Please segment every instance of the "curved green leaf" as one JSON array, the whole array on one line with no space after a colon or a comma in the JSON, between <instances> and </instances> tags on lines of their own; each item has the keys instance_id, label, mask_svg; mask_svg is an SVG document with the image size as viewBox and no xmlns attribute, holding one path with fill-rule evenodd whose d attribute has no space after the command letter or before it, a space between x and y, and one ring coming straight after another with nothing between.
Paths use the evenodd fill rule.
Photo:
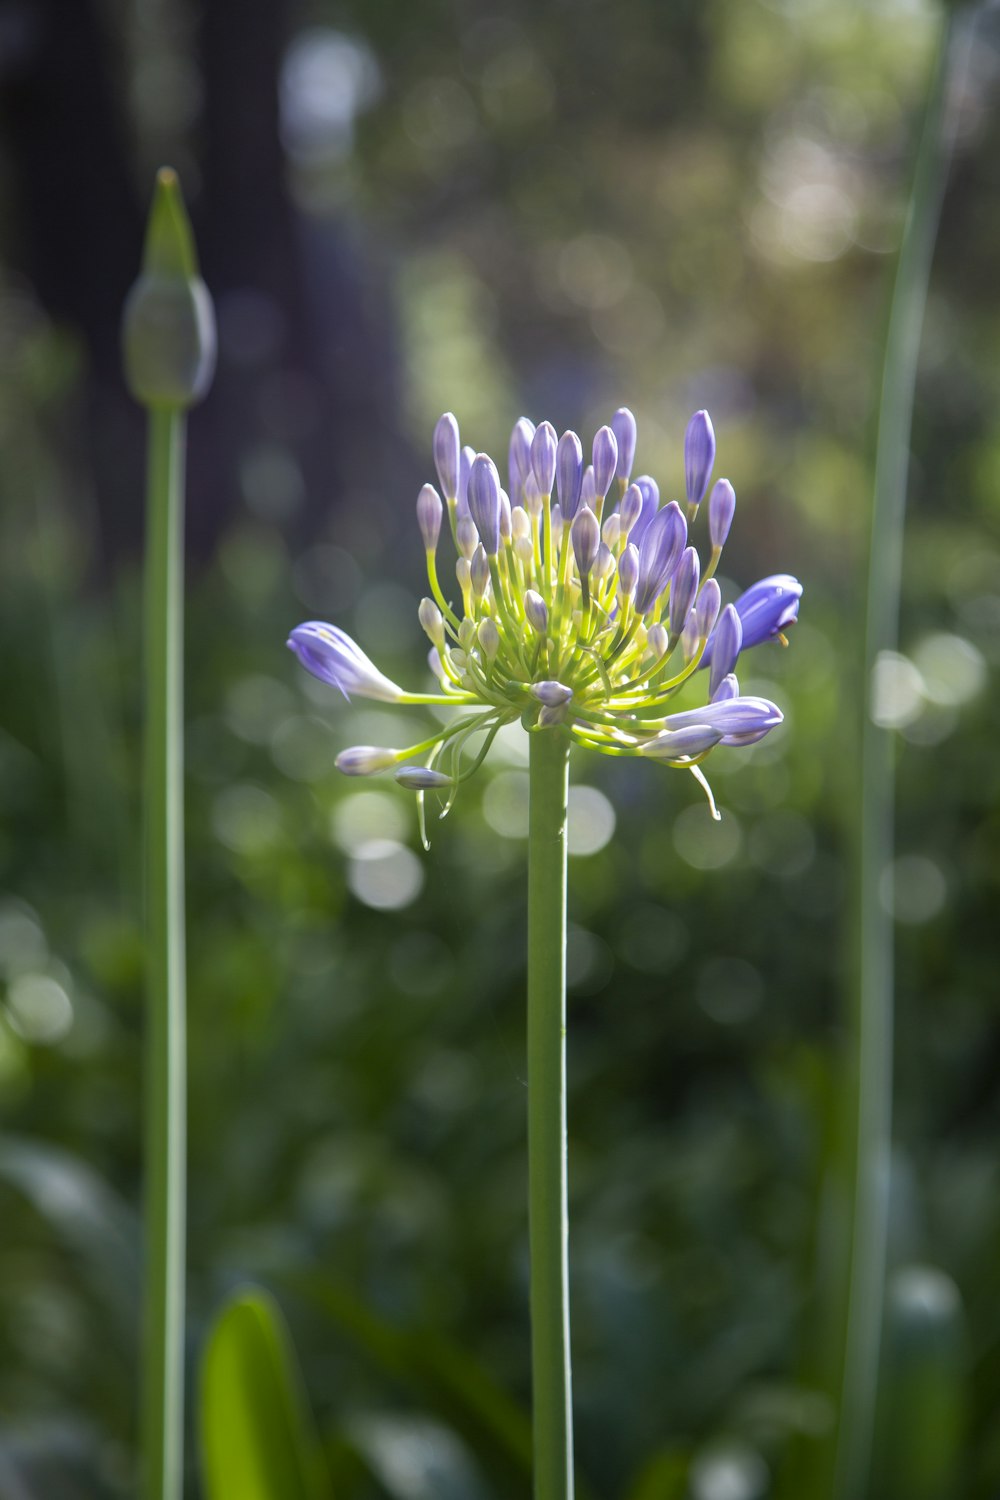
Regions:
<instances>
[{"instance_id":1,"label":"curved green leaf","mask_svg":"<svg viewBox=\"0 0 1000 1500\"><path fill-rule=\"evenodd\" d=\"M202 1465L205 1500L329 1500L319 1442L303 1395L301 1379L283 1317L273 1299L257 1289L242 1292L223 1309L209 1335L202 1367L200 1402Z\"/></svg>"}]
</instances>

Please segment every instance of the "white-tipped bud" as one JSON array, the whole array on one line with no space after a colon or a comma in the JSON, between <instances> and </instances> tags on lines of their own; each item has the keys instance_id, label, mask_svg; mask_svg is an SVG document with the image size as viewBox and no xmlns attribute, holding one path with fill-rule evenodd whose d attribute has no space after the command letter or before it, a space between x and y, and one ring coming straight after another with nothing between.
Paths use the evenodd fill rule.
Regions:
<instances>
[{"instance_id":1,"label":"white-tipped bud","mask_svg":"<svg viewBox=\"0 0 1000 1500\"><path fill-rule=\"evenodd\" d=\"M464 558L471 559L476 547L479 543L479 534L475 523L470 516L466 515L459 518L456 524L456 535L458 550Z\"/></svg>"},{"instance_id":2,"label":"white-tipped bud","mask_svg":"<svg viewBox=\"0 0 1000 1500\"><path fill-rule=\"evenodd\" d=\"M440 649L444 643L444 624L442 614L432 599L424 597L421 601L418 611L418 617L420 625L432 643Z\"/></svg>"},{"instance_id":3,"label":"white-tipped bud","mask_svg":"<svg viewBox=\"0 0 1000 1500\"><path fill-rule=\"evenodd\" d=\"M519 561L526 565L530 565L533 561L534 553L532 541L529 537L520 537L514 543L514 549L515 555Z\"/></svg>"},{"instance_id":4,"label":"white-tipped bud","mask_svg":"<svg viewBox=\"0 0 1000 1500\"><path fill-rule=\"evenodd\" d=\"M443 505L436 489L431 484L425 484L420 491L416 505L418 524L427 552L434 552L437 546L442 522Z\"/></svg>"},{"instance_id":5,"label":"white-tipped bud","mask_svg":"<svg viewBox=\"0 0 1000 1500\"><path fill-rule=\"evenodd\" d=\"M471 566L469 560L464 556L457 559L455 567L457 581L462 592L463 596L471 590Z\"/></svg>"},{"instance_id":6,"label":"white-tipped bud","mask_svg":"<svg viewBox=\"0 0 1000 1500\"><path fill-rule=\"evenodd\" d=\"M524 596L524 606L526 619L533 629L540 635L544 635L548 627L548 610L545 602L541 595L532 589L526 589Z\"/></svg>"},{"instance_id":7,"label":"white-tipped bud","mask_svg":"<svg viewBox=\"0 0 1000 1500\"><path fill-rule=\"evenodd\" d=\"M612 576L616 569L616 559L610 548L603 541L599 548L593 571L593 575L598 582L602 583Z\"/></svg>"},{"instance_id":8,"label":"white-tipped bud","mask_svg":"<svg viewBox=\"0 0 1000 1500\"><path fill-rule=\"evenodd\" d=\"M493 661L496 657L500 648L500 635L495 621L491 617L487 617L480 622L478 629L478 640L481 648L488 660Z\"/></svg>"},{"instance_id":9,"label":"white-tipped bud","mask_svg":"<svg viewBox=\"0 0 1000 1500\"><path fill-rule=\"evenodd\" d=\"M617 512L613 512L604 522L602 528L602 537L606 546L613 551L617 548L621 533L621 518Z\"/></svg>"},{"instance_id":10,"label":"white-tipped bud","mask_svg":"<svg viewBox=\"0 0 1000 1500\"><path fill-rule=\"evenodd\" d=\"M533 516L537 516L542 512L543 498L533 474L529 473L524 482L524 502L526 510Z\"/></svg>"},{"instance_id":11,"label":"white-tipped bud","mask_svg":"<svg viewBox=\"0 0 1000 1500\"><path fill-rule=\"evenodd\" d=\"M662 624L658 623L648 628L646 643L649 654L657 661L666 656L669 645L669 637L668 632Z\"/></svg>"},{"instance_id":12,"label":"white-tipped bud","mask_svg":"<svg viewBox=\"0 0 1000 1500\"><path fill-rule=\"evenodd\" d=\"M511 528L512 536L515 541L525 537L530 537L531 531L531 523L529 515L523 506L518 505L512 508L511 521Z\"/></svg>"},{"instance_id":13,"label":"white-tipped bud","mask_svg":"<svg viewBox=\"0 0 1000 1500\"><path fill-rule=\"evenodd\" d=\"M507 542L511 541L512 529L512 506L506 491L500 490L500 508L499 529L501 541Z\"/></svg>"},{"instance_id":14,"label":"white-tipped bud","mask_svg":"<svg viewBox=\"0 0 1000 1500\"><path fill-rule=\"evenodd\" d=\"M335 767L344 774L351 776L364 776L373 774L389 768L397 763L400 752L389 748L369 746L354 746L343 750L336 758Z\"/></svg>"}]
</instances>

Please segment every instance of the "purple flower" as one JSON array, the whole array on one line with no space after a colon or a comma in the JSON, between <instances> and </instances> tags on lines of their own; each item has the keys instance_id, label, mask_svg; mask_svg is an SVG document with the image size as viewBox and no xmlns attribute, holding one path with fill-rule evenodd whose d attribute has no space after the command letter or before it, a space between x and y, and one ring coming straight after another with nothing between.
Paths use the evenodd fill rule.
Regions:
<instances>
[{"instance_id":1,"label":"purple flower","mask_svg":"<svg viewBox=\"0 0 1000 1500\"><path fill-rule=\"evenodd\" d=\"M618 451L616 477L626 485L630 477L635 454L637 429L634 415L628 408L622 407L617 410L612 418L611 427L617 441Z\"/></svg>"},{"instance_id":2,"label":"purple flower","mask_svg":"<svg viewBox=\"0 0 1000 1500\"><path fill-rule=\"evenodd\" d=\"M738 697L712 702L705 706L669 715L663 722L669 732L695 724L711 726L724 736L739 736L764 733L783 722L783 714L773 702L757 696Z\"/></svg>"},{"instance_id":3,"label":"purple flower","mask_svg":"<svg viewBox=\"0 0 1000 1500\"><path fill-rule=\"evenodd\" d=\"M452 413L448 412L441 416L436 425L433 438L433 455L443 494L449 501L457 498L459 479L460 449L459 427L456 419Z\"/></svg>"},{"instance_id":4,"label":"purple flower","mask_svg":"<svg viewBox=\"0 0 1000 1500\"><path fill-rule=\"evenodd\" d=\"M639 550L639 575L635 599L635 608L640 615L646 614L670 580L687 541L687 527L685 519L677 503L672 501L655 515L643 534Z\"/></svg>"},{"instance_id":5,"label":"purple flower","mask_svg":"<svg viewBox=\"0 0 1000 1500\"><path fill-rule=\"evenodd\" d=\"M469 476L468 497L470 512L488 556L495 557L499 551L500 537L500 513L501 509L499 476L492 460L485 454L479 454L473 462Z\"/></svg>"},{"instance_id":6,"label":"purple flower","mask_svg":"<svg viewBox=\"0 0 1000 1500\"><path fill-rule=\"evenodd\" d=\"M598 430L593 442L593 463L595 494L603 500L615 475L618 462L618 444L613 430L606 425Z\"/></svg>"},{"instance_id":7,"label":"purple flower","mask_svg":"<svg viewBox=\"0 0 1000 1500\"><path fill-rule=\"evenodd\" d=\"M384 676L374 665L353 639L337 627L323 622L307 622L294 629L286 643L310 673L338 689L349 699L352 694L388 702L399 701L404 695L404 690Z\"/></svg>"},{"instance_id":8,"label":"purple flower","mask_svg":"<svg viewBox=\"0 0 1000 1500\"><path fill-rule=\"evenodd\" d=\"M696 507L700 504L706 492L715 457L716 444L713 426L706 410L695 412L687 427L684 444L686 490L689 504Z\"/></svg>"},{"instance_id":9,"label":"purple flower","mask_svg":"<svg viewBox=\"0 0 1000 1500\"><path fill-rule=\"evenodd\" d=\"M571 522L576 514L580 501L583 472L583 455L581 441L574 431L565 431L558 442L556 473L559 501L564 521Z\"/></svg>"},{"instance_id":10,"label":"purple flower","mask_svg":"<svg viewBox=\"0 0 1000 1500\"><path fill-rule=\"evenodd\" d=\"M654 738L639 746L639 753L650 758L671 760L683 757L691 757L703 754L721 741L722 735L718 729L706 723L692 723L682 727L664 730Z\"/></svg>"},{"instance_id":11,"label":"purple flower","mask_svg":"<svg viewBox=\"0 0 1000 1500\"><path fill-rule=\"evenodd\" d=\"M742 627L742 649L746 649L767 640L776 638L797 619L800 601L803 590L801 583L791 575L773 575L755 583L737 599L732 607L739 616ZM712 665L719 628L707 642L701 665Z\"/></svg>"}]
</instances>

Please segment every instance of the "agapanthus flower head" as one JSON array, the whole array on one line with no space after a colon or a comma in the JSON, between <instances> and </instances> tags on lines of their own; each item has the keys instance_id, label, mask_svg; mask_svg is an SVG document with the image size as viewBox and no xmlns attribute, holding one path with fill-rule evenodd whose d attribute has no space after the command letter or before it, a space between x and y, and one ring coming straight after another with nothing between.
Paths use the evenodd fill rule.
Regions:
<instances>
[{"instance_id":1,"label":"agapanthus flower head","mask_svg":"<svg viewBox=\"0 0 1000 1500\"><path fill-rule=\"evenodd\" d=\"M797 616L802 585L786 574L763 579L725 608L715 572L736 507L729 481L717 481L708 506L709 558L704 566L687 530L709 485L716 441L708 413L696 413L684 439L688 518L675 500L662 505L656 480L645 474L630 483L636 441L634 417L624 406L592 440L593 463L585 468L580 437L522 417L514 426L509 449L510 496L503 490L494 460L461 445L458 423L447 413L435 429L433 454L445 500L428 484L416 501L418 525L426 554L430 595L419 604L419 622L428 639L435 692L408 692L384 676L351 638L336 626L313 621L295 628L288 642L306 668L345 693L396 703L450 705L457 713L427 739L402 750L361 746L342 751L337 765L351 776L395 769L398 782L420 794L438 791L450 806L459 785L478 767L499 729L518 720L531 733L557 731L606 754L640 756L692 770L707 789L699 764L717 747L750 745L781 722L781 712L765 698L741 696L735 671L741 652L781 634ZM443 583L437 569L442 529L449 529L457 557ZM701 666L709 666L707 692L694 693ZM685 695L709 699L699 707L681 704Z\"/></svg>"}]
</instances>

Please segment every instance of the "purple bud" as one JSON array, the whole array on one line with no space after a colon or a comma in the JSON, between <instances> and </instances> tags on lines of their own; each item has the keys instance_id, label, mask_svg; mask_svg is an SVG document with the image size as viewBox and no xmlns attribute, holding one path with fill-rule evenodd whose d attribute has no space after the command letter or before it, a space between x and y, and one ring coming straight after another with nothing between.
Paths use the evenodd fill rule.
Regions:
<instances>
[{"instance_id":1,"label":"purple bud","mask_svg":"<svg viewBox=\"0 0 1000 1500\"><path fill-rule=\"evenodd\" d=\"M542 494L533 473L529 473L526 477L523 486L524 507L532 516L538 516L541 512L543 504Z\"/></svg>"},{"instance_id":2,"label":"purple bud","mask_svg":"<svg viewBox=\"0 0 1000 1500\"><path fill-rule=\"evenodd\" d=\"M803 588L801 583L791 575L773 575L757 582L735 601L735 608L742 620L744 649L766 640L775 638L796 621Z\"/></svg>"},{"instance_id":3,"label":"purple bud","mask_svg":"<svg viewBox=\"0 0 1000 1500\"><path fill-rule=\"evenodd\" d=\"M456 418L449 412L442 415L436 424L433 440L433 452L434 460L443 493L446 499L453 500L457 498L459 481L460 447L459 427Z\"/></svg>"},{"instance_id":4,"label":"purple bud","mask_svg":"<svg viewBox=\"0 0 1000 1500\"><path fill-rule=\"evenodd\" d=\"M512 534L512 506L506 491L500 489L500 507L499 530L501 539L505 542L510 542Z\"/></svg>"},{"instance_id":5,"label":"purple bud","mask_svg":"<svg viewBox=\"0 0 1000 1500\"><path fill-rule=\"evenodd\" d=\"M440 533L443 513L443 504L435 488L429 484L425 484L420 491L416 505L418 524L427 552L431 553L435 551Z\"/></svg>"},{"instance_id":6,"label":"purple bud","mask_svg":"<svg viewBox=\"0 0 1000 1500\"><path fill-rule=\"evenodd\" d=\"M463 558L470 559L476 547L479 543L479 535L470 513L458 519L456 525L456 534L458 550Z\"/></svg>"},{"instance_id":7,"label":"purple bud","mask_svg":"<svg viewBox=\"0 0 1000 1500\"><path fill-rule=\"evenodd\" d=\"M640 477L635 481L642 498L642 510L630 529L630 539L639 545L647 527L658 510L660 497L657 483L651 476L645 475Z\"/></svg>"},{"instance_id":8,"label":"purple bud","mask_svg":"<svg viewBox=\"0 0 1000 1500\"><path fill-rule=\"evenodd\" d=\"M735 491L728 479L722 478L713 486L709 499L708 510L708 520L710 540L714 551L721 551L727 539L735 513L736 501Z\"/></svg>"},{"instance_id":9,"label":"purple bud","mask_svg":"<svg viewBox=\"0 0 1000 1500\"><path fill-rule=\"evenodd\" d=\"M726 743L751 743L783 721L783 715L774 703L760 697L737 697L710 702L707 706L670 715L664 722L668 730L682 729L694 724L710 725L726 737Z\"/></svg>"},{"instance_id":10,"label":"purple bud","mask_svg":"<svg viewBox=\"0 0 1000 1500\"><path fill-rule=\"evenodd\" d=\"M631 597L637 587L639 568L639 550L634 544L628 543L623 551L618 563L619 589L623 596Z\"/></svg>"},{"instance_id":11,"label":"purple bud","mask_svg":"<svg viewBox=\"0 0 1000 1500\"><path fill-rule=\"evenodd\" d=\"M714 628L721 609L721 588L714 578L706 581L698 596L695 610L696 616L697 632L700 639L707 639Z\"/></svg>"},{"instance_id":12,"label":"purple bud","mask_svg":"<svg viewBox=\"0 0 1000 1500\"><path fill-rule=\"evenodd\" d=\"M681 636L681 646L685 665L689 665L696 657L702 644L702 638L699 633L698 616L697 609L691 609L685 621Z\"/></svg>"},{"instance_id":13,"label":"purple bud","mask_svg":"<svg viewBox=\"0 0 1000 1500\"><path fill-rule=\"evenodd\" d=\"M452 786L452 778L431 768L412 766L406 766L397 770L395 780L404 788L415 791L423 791Z\"/></svg>"},{"instance_id":14,"label":"purple bud","mask_svg":"<svg viewBox=\"0 0 1000 1500\"><path fill-rule=\"evenodd\" d=\"M548 627L548 611L544 600L540 594L530 588L525 590L524 599L525 616L528 622L537 633L544 635Z\"/></svg>"},{"instance_id":15,"label":"purple bud","mask_svg":"<svg viewBox=\"0 0 1000 1500\"><path fill-rule=\"evenodd\" d=\"M729 673L721 681L712 695L711 701L715 703L729 701L739 696L739 688L738 679L734 673Z\"/></svg>"},{"instance_id":16,"label":"purple bud","mask_svg":"<svg viewBox=\"0 0 1000 1500\"><path fill-rule=\"evenodd\" d=\"M398 701L404 694L403 689L385 677L374 665L352 638L335 626L321 622L308 622L295 628L286 642L304 667L315 676L340 690L348 700L351 694L388 702Z\"/></svg>"},{"instance_id":17,"label":"purple bud","mask_svg":"<svg viewBox=\"0 0 1000 1500\"><path fill-rule=\"evenodd\" d=\"M481 543L476 549L471 560L470 571L470 580L473 591L477 599L481 599L485 594L490 582L490 570L487 554Z\"/></svg>"},{"instance_id":18,"label":"purple bud","mask_svg":"<svg viewBox=\"0 0 1000 1500\"><path fill-rule=\"evenodd\" d=\"M687 496L689 503L694 506L699 505L705 494L715 458L716 446L714 431L707 411L702 410L695 413L688 424L684 444L685 472Z\"/></svg>"},{"instance_id":19,"label":"purple bud","mask_svg":"<svg viewBox=\"0 0 1000 1500\"><path fill-rule=\"evenodd\" d=\"M676 501L672 501L653 517L642 538L639 550L639 577L634 605L638 613L644 615L650 610L672 576L687 542L687 527L685 519Z\"/></svg>"},{"instance_id":20,"label":"purple bud","mask_svg":"<svg viewBox=\"0 0 1000 1500\"><path fill-rule=\"evenodd\" d=\"M630 477L635 453L637 431L635 417L628 408L622 407L617 410L612 418L611 427L617 441L618 451L616 478L627 483Z\"/></svg>"},{"instance_id":21,"label":"purple bud","mask_svg":"<svg viewBox=\"0 0 1000 1500\"><path fill-rule=\"evenodd\" d=\"M457 497L457 516L468 515L468 482L472 464L476 455L474 449L469 446L464 446L461 451L459 469Z\"/></svg>"},{"instance_id":22,"label":"purple bud","mask_svg":"<svg viewBox=\"0 0 1000 1500\"><path fill-rule=\"evenodd\" d=\"M692 547L687 547L683 553L671 582L671 589L669 602L669 622L671 634L676 637L680 635L697 593L700 574L700 566L697 551Z\"/></svg>"},{"instance_id":23,"label":"purple bud","mask_svg":"<svg viewBox=\"0 0 1000 1500\"><path fill-rule=\"evenodd\" d=\"M534 424L527 418L522 416L514 425L509 446L509 492L515 504L522 500L524 482L531 469L531 445L535 430Z\"/></svg>"},{"instance_id":24,"label":"purple bud","mask_svg":"<svg viewBox=\"0 0 1000 1500\"><path fill-rule=\"evenodd\" d=\"M388 768L397 762L399 752L382 747L364 746L354 746L343 750L335 759L335 767L344 774L351 776L361 776L373 774Z\"/></svg>"},{"instance_id":25,"label":"purple bud","mask_svg":"<svg viewBox=\"0 0 1000 1500\"><path fill-rule=\"evenodd\" d=\"M726 675L732 672L738 659L743 642L743 630L740 617L733 605L727 605L723 611L713 634L713 649L710 667L709 690L709 698L713 697L716 689Z\"/></svg>"},{"instance_id":26,"label":"purple bud","mask_svg":"<svg viewBox=\"0 0 1000 1500\"><path fill-rule=\"evenodd\" d=\"M619 510L621 529L622 534L628 536L631 532L643 509L643 500L642 493L637 484L630 484L623 496Z\"/></svg>"},{"instance_id":27,"label":"purple bud","mask_svg":"<svg viewBox=\"0 0 1000 1500\"><path fill-rule=\"evenodd\" d=\"M618 444L614 433L610 427L604 426L598 430L593 442L593 462L595 494L602 499L607 493L615 474L618 462Z\"/></svg>"},{"instance_id":28,"label":"purple bud","mask_svg":"<svg viewBox=\"0 0 1000 1500\"><path fill-rule=\"evenodd\" d=\"M571 527L570 535L578 570L581 580L588 577L596 559L601 542L600 533L600 525L594 512L588 506L582 506L578 511Z\"/></svg>"},{"instance_id":29,"label":"purple bud","mask_svg":"<svg viewBox=\"0 0 1000 1500\"><path fill-rule=\"evenodd\" d=\"M693 723L679 728L665 730L649 741L639 747L639 753L654 759L670 760L701 755L718 743L722 737L720 731L713 726L706 724Z\"/></svg>"},{"instance_id":30,"label":"purple bud","mask_svg":"<svg viewBox=\"0 0 1000 1500\"><path fill-rule=\"evenodd\" d=\"M551 506L550 517L550 523L553 541L553 545L556 550L560 549L564 523L561 508L557 502Z\"/></svg>"},{"instance_id":31,"label":"purple bud","mask_svg":"<svg viewBox=\"0 0 1000 1500\"><path fill-rule=\"evenodd\" d=\"M556 475L559 500L564 518L571 522L579 507L583 474L583 461L582 446L576 432L566 431L558 441Z\"/></svg>"},{"instance_id":32,"label":"purple bud","mask_svg":"<svg viewBox=\"0 0 1000 1500\"><path fill-rule=\"evenodd\" d=\"M468 491L470 513L478 531L484 547L489 556L496 556L499 550L500 534L500 485L498 473L492 459L485 454L479 454L473 462L470 473Z\"/></svg>"},{"instance_id":33,"label":"purple bud","mask_svg":"<svg viewBox=\"0 0 1000 1500\"><path fill-rule=\"evenodd\" d=\"M573 689L557 681L548 680L531 684L529 690L532 696L547 707L560 707L571 702L573 695Z\"/></svg>"},{"instance_id":34,"label":"purple bud","mask_svg":"<svg viewBox=\"0 0 1000 1500\"><path fill-rule=\"evenodd\" d=\"M551 495L554 485L556 467L557 445L556 433L551 423L543 421L537 428L533 437L530 452L532 471L540 492L543 496Z\"/></svg>"},{"instance_id":35,"label":"purple bud","mask_svg":"<svg viewBox=\"0 0 1000 1500\"><path fill-rule=\"evenodd\" d=\"M587 465L582 475L580 499L580 506L587 506L593 509L596 501L596 489L593 465Z\"/></svg>"}]
</instances>

